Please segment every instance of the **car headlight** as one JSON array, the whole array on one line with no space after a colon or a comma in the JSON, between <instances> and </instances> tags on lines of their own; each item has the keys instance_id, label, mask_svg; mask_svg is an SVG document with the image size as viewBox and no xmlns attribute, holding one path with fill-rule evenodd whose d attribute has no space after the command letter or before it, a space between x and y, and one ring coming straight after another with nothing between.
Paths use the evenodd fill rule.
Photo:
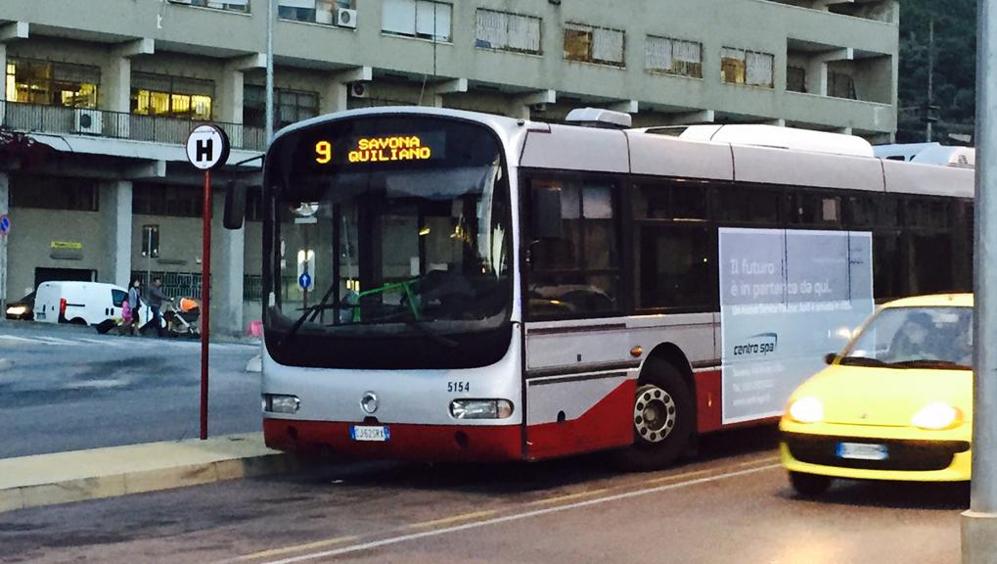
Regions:
<instances>
[{"instance_id":1,"label":"car headlight","mask_svg":"<svg viewBox=\"0 0 997 564\"><path fill-rule=\"evenodd\" d=\"M943 402L932 402L920 409L912 418L911 423L915 426L923 429L934 430L941 430L956 426L962 423L962 414L958 409Z\"/></svg>"},{"instance_id":2,"label":"car headlight","mask_svg":"<svg viewBox=\"0 0 997 564\"><path fill-rule=\"evenodd\" d=\"M9 315L23 315L27 310L26 306L21 305L19 306L11 306L7 308L6 313Z\"/></svg>"},{"instance_id":3,"label":"car headlight","mask_svg":"<svg viewBox=\"0 0 997 564\"><path fill-rule=\"evenodd\" d=\"M815 397L803 397L792 402L788 411L790 417L794 420L801 423L815 423L821 421L824 416L822 401Z\"/></svg>"}]
</instances>

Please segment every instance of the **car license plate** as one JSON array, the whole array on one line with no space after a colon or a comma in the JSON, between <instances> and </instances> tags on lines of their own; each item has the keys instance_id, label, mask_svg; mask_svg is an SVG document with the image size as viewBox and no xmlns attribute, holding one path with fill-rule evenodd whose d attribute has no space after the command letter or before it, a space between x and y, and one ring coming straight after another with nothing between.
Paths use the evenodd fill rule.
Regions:
<instances>
[{"instance_id":1,"label":"car license plate","mask_svg":"<svg viewBox=\"0 0 997 564\"><path fill-rule=\"evenodd\" d=\"M390 432L387 426L359 426L355 425L350 427L350 435L352 440L359 441L368 441L383 442L389 440L390 436Z\"/></svg>"},{"instance_id":2,"label":"car license plate","mask_svg":"<svg viewBox=\"0 0 997 564\"><path fill-rule=\"evenodd\" d=\"M845 459L872 460L876 461L881 460L886 460L888 457L888 451L886 445L879 444L859 443L843 442L838 444L837 451L837 457Z\"/></svg>"},{"instance_id":3,"label":"car license plate","mask_svg":"<svg viewBox=\"0 0 997 564\"><path fill-rule=\"evenodd\" d=\"M42 320L46 318L44 312L35 312L35 318L39 320Z\"/></svg>"}]
</instances>

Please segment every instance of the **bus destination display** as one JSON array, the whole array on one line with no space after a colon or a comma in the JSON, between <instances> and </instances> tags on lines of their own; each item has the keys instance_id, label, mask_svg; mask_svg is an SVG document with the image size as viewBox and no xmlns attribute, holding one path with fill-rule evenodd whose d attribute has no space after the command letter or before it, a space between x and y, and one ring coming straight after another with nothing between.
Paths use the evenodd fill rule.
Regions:
<instances>
[{"instance_id":1,"label":"bus destination display","mask_svg":"<svg viewBox=\"0 0 997 564\"><path fill-rule=\"evenodd\" d=\"M327 139L318 139L314 145L314 160L318 165L377 163L425 161L444 157L444 136L442 132L436 133L368 136L351 139L347 144Z\"/></svg>"}]
</instances>

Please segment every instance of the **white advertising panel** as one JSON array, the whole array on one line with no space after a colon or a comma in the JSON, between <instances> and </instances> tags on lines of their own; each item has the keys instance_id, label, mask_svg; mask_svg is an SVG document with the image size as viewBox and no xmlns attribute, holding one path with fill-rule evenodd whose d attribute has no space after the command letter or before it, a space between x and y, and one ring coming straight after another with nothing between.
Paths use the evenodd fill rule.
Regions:
<instances>
[{"instance_id":1,"label":"white advertising panel","mask_svg":"<svg viewBox=\"0 0 997 564\"><path fill-rule=\"evenodd\" d=\"M854 330L873 312L872 233L864 232L721 228L719 233L720 296L722 339L723 423L728 423L781 415L789 395L802 381L822 368L824 355L841 350Z\"/></svg>"}]
</instances>

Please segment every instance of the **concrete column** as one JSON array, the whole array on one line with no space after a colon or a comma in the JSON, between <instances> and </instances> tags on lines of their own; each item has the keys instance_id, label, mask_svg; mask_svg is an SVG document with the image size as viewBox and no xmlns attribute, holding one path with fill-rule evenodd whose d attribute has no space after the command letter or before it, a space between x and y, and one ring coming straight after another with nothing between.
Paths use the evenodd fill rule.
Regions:
<instances>
[{"instance_id":1,"label":"concrete column","mask_svg":"<svg viewBox=\"0 0 997 564\"><path fill-rule=\"evenodd\" d=\"M126 114L130 113L131 85L131 59L136 56L154 54L154 41L150 39L140 39L116 45L111 51L106 63L101 67L101 82L99 90L101 108L114 114L106 114L103 121L104 133L114 137L129 138L130 117Z\"/></svg>"},{"instance_id":2,"label":"concrete column","mask_svg":"<svg viewBox=\"0 0 997 564\"><path fill-rule=\"evenodd\" d=\"M223 223L225 187L221 182L213 184L214 195L212 225L212 262L211 313L212 331L230 335L240 335L244 333L243 310L245 228L234 230L225 229Z\"/></svg>"},{"instance_id":3,"label":"concrete column","mask_svg":"<svg viewBox=\"0 0 997 564\"><path fill-rule=\"evenodd\" d=\"M103 224L106 231L104 235L107 252L105 263L100 270L102 281L128 287L131 270L133 221L132 198L133 186L131 181L109 181L101 184L99 197Z\"/></svg>"},{"instance_id":4,"label":"concrete column","mask_svg":"<svg viewBox=\"0 0 997 564\"><path fill-rule=\"evenodd\" d=\"M8 237L5 235L0 235L0 311L6 311L6 304L9 299L18 299L21 296L15 296L11 298L8 295L7 271L8 261ZM0 172L0 214L7 214L9 211L9 177L6 173Z\"/></svg>"},{"instance_id":5,"label":"concrete column","mask_svg":"<svg viewBox=\"0 0 997 564\"><path fill-rule=\"evenodd\" d=\"M324 90L320 97L320 113L327 114L348 110L348 83L344 83L336 80L330 80L326 82Z\"/></svg>"}]
</instances>

